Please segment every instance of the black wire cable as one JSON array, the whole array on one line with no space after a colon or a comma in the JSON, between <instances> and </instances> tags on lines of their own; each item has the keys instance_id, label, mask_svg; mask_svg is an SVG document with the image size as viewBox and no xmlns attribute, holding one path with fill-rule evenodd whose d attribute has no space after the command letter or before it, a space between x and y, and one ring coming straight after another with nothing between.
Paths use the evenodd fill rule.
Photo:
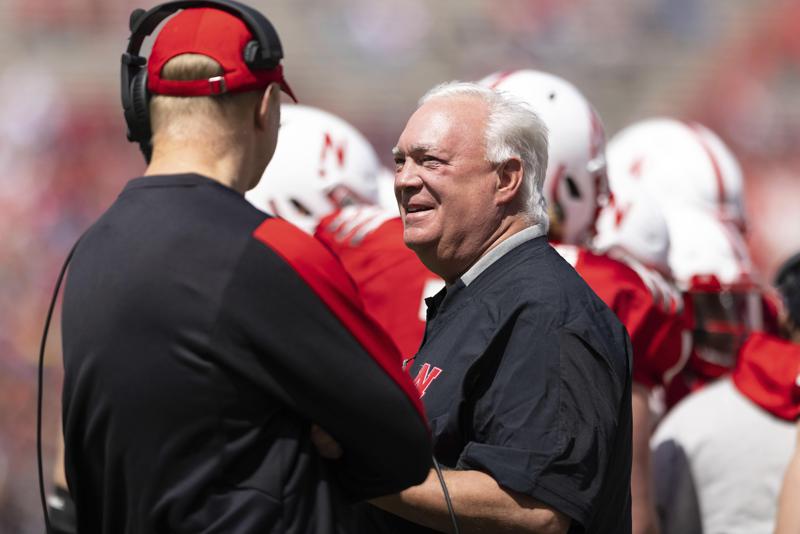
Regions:
<instances>
[{"instance_id":1,"label":"black wire cable","mask_svg":"<svg viewBox=\"0 0 800 534\"><path fill-rule=\"evenodd\" d=\"M36 440L38 475L41 502L45 525L45 530L49 534L53 531L48 516L44 484L42 452L42 433L43 389L44 360L46 343L50 324L61 285L68 266L78 243L77 241L73 246L60 270L48 311L44 327L40 348L38 361L37 404Z\"/></svg>"},{"instance_id":2,"label":"black wire cable","mask_svg":"<svg viewBox=\"0 0 800 534\"><path fill-rule=\"evenodd\" d=\"M453 534L459 534L459 529L456 516L454 510L447 486L446 485L442 471L435 457L433 457L433 464L442 487L447 507L453 527Z\"/></svg>"}]
</instances>

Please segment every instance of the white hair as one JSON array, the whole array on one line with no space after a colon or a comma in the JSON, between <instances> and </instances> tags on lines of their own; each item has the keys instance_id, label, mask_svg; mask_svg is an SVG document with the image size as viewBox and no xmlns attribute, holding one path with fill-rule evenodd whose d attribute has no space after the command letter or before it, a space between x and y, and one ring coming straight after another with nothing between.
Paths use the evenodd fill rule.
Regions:
<instances>
[{"instance_id":1,"label":"white hair","mask_svg":"<svg viewBox=\"0 0 800 534\"><path fill-rule=\"evenodd\" d=\"M488 108L488 116L485 134L485 150L486 158L490 163L499 165L516 156L523 163L523 188L524 208L534 223L543 225L546 231L549 224L546 202L542 189L546 173L548 157L548 137L546 125L528 104L506 92L491 89L476 83L453 81L438 85L427 92L418 102L419 107L433 99L440 98L469 97L478 98L485 102Z\"/></svg>"}]
</instances>

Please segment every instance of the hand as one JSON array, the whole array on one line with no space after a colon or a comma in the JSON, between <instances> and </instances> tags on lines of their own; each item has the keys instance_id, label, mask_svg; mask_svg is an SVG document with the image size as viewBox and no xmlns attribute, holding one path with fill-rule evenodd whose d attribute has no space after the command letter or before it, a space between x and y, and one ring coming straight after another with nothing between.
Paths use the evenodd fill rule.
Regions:
<instances>
[{"instance_id":1,"label":"hand","mask_svg":"<svg viewBox=\"0 0 800 534\"><path fill-rule=\"evenodd\" d=\"M333 460L341 458L343 454L342 448L336 440L329 434L316 424L312 424L310 433L311 439L317 449L319 454L324 458Z\"/></svg>"},{"instance_id":2,"label":"hand","mask_svg":"<svg viewBox=\"0 0 800 534\"><path fill-rule=\"evenodd\" d=\"M344 207L333 220L326 223L324 227L325 232L329 233L335 240L341 243L347 242L350 246L356 246L368 235L387 221L397 217L396 213L389 212L378 206L355 204Z\"/></svg>"}]
</instances>

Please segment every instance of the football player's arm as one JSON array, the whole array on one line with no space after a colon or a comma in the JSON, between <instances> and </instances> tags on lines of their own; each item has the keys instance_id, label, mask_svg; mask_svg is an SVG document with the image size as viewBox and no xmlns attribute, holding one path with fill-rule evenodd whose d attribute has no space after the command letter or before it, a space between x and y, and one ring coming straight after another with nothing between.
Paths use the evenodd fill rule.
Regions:
<instances>
[{"instance_id":1,"label":"football player's arm","mask_svg":"<svg viewBox=\"0 0 800 534\"><path fill-rule=\"evenodd\" d=\"M541 533L554 534L567 532L571 522L570 518L531 497L502 487L490 475L474 470L444 470L442 474L446 484L460 532L465 533ZM389 512L421 525L443 532L452 532L452 524L442 487L435 470L431 469L425 482L396 494L371 500L372 504Z\"/></svg>"},{"instance_id":2,"label":"football player's arm","mask_svg":"<svg viewBox=\"0 0 800 534\"><path fill-rule=\"evenodd\" d=\"M800 530L800 509L797 505L800 500L800 421L798 421L798 431L797 440L793 456L786 470L780 495L776 520L775 534L797 534Z\"/></svg>"},{"instance_id":3,"label":"football player's arm","mask_svg":"<svg viewBox=\"0 0 800 534\"><path fill-rule=\"evenodd\" d=\"M673 374L683 366L682 324L677 318L668 315L658 308L651 294L642 286L638 292L632 291L626 305L614 310L629 332L633 351L632 428L631 501L632 534L660 534L654 495L650 448L649 444L653 427L649 404L650 388L665 381L665 375Z\"/></svg>"},{"instance_id":4,"label":"football player's arm","mask_svg":"<svg viewBox=\"0 0 800 534\"><path fill-rule=\"evenodd\" d=\"M652 424L649 403L649 389L635 382L632 389L632 453L631 476L631 498L632 534L656 534L660 533L653 494L653 483L651 467L650 441Z\"/></svg>"}]
</instances>

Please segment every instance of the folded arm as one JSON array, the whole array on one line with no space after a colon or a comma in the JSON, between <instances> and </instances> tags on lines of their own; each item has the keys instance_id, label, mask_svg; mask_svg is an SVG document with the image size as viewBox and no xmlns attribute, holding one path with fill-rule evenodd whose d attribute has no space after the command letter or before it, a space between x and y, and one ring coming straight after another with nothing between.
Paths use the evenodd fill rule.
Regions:
<instances>
[{"instance_id":1,"label":"folded arm","mask_svg":"<svg viewBox=\"0 0 800 534\"><path fill-rule=\"evenodd\" d=\"M528 496L503 488L489 475L475 470L461 471L445 470L443 474L457 519L460 533L514 533L519 532L532 533L566 533L571 522L567 516ZM435 470L431 469L425 482L396 494L371 500L372 505L416 523L444 532L452 532L452 525L442 487Z\"/></svg>"}]
</instances>

